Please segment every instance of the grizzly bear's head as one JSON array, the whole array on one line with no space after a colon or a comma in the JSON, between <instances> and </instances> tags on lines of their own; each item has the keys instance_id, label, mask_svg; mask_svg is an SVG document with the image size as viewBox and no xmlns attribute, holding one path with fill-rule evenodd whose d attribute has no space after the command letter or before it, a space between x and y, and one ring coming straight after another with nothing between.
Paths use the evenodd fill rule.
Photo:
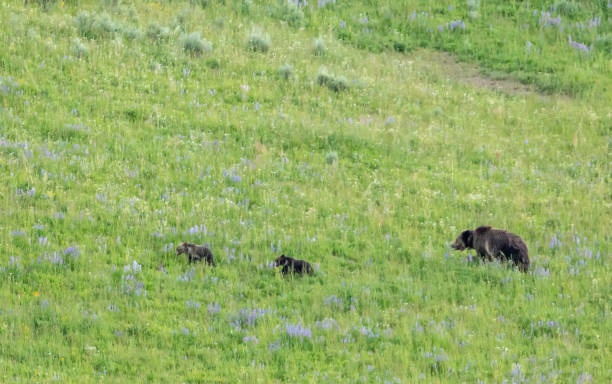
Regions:
<instances>
[{"instance_id":1,"label":"grizzly bear's head","mask_svg":"<svg viewBox=\"0 0 612 384\"><path fill-rule=\"evenodd\" d=\"M290 258L286 257L283 253L282 255L275 259L274 264L275 267L288 265L290 261Z\"/></svg>"},{"instance_id":2,"label":"grizzly bear's head","mask_svg":"<svg viewBox=\"0 0 612 384\"><path fill-rule=\"evenodd\" d=\"M459 235L455 241L451 246L454 249L461 251L467 248L473 248L473 237L474 231L472 230L465 230Z\"/></svg>"}]
</instances>

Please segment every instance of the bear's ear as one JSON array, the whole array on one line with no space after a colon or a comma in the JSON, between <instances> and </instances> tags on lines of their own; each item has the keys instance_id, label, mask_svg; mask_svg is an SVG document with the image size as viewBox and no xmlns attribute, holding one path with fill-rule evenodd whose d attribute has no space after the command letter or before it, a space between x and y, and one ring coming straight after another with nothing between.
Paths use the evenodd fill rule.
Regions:
<instances>
[{"instance_id":1,"label":"bear's ear","mask_svg":"<svg viewBox=\"0 0 612 384\"><path fill-rule=\"evenodd\" d=\"M461 236L462 240L466 247L474 248L473 247L473 230L467 230L463 232L462 232Z\"/></svg>"}]
</instances>

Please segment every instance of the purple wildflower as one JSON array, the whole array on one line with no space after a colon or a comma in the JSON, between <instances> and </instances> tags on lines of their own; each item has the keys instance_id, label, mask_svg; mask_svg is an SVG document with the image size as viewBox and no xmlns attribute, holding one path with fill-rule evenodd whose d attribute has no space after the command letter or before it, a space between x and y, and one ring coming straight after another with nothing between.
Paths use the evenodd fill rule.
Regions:
<instances>
[{"instance_id":1,"label":"purple wildflower","mask_svg":"<svg viewBox=\"0 0 612 384\"><path fill-rule=\"evenodd\" d=\"M194 302L193 299L188 300L190 301L186 301L186 307L189 308L199 309L200 305L200 302Z\"/></svg>"},{"instance_id":2,"label":"purple wildflower","mask_svg":"<svg viewBox=\"0 0 612 384\"><path fill-rule=\"evenodd\" d=\"M309 327L303 327L300 320L300 322L299 323L294 325L292 324L287 323L286 327L285 327L287 334L291 337L300 338L300 341L303 341L304 338L312 338L312 333Z\"/></svg>"},{"instance_id":3,"label":"purple wildflower","mask_svg":"<svg viewBox=\"0 0 612 384\"><path fill-rule=\"evenodd\" d=\"M338 325L335 319L331 318L325 318L321 321L314 322L316 326L322 329L328 330L334 328L338 328Z\"/></svg>"},{"instance_id":4,"label":"purple wildflower","mask_svg":"<svg viewBox=\"0 0 612 384\"><path fill-rule=\"evenodd\" d=\"M125 266L124 267L124 272L131 273L138 273L142 270L142 266L137 263L138 262L134 260L132 263Z\"/></svg>"},{"instance_id":5,"label":"purple wildflower","mask_svg":"<svg viewBox=\"0 0 612 384\"><path fill-rule=\"evenodd\" d=\"M571 35L567 38L569 39L569 44L573 47L578 51L582 51L588 54L588 52L589 54L591 49L584 44L572 40Z\"/></svg>"},{"instance_id":6,"label":"purple wildflower","mask_svg":"<svg viewBox=\"0 0 612 384\"><path fill-rule=\"evenodd\" d=\"M255 344L259 343L258 342L258 338L257 340L256 336L246 336L243 338L243 342L246 343L251 342Z\"/></svg>"},{"instance_id":7,"label":"purple wildflower","mask_svg":"<svg viewBox=\"0 0 612 384\"><path fill-rule=\"evenodd\" d=\"M236 314L231 315L229 319L229 324L237 330L247 328L251 328L255 326L259 319L263 318L265 315L271 312L271 309L251 309L243 308Z\"/></svg>"},{"instance_id":8,"label":"purple wildflower","mask_svg":"<svg viewBox=\"0 0 612 384\"><path fill-rule=\"evenodd\" d=\"M209 314L210 315L214 315L220 312L220 310L221 310L219 305L218 302L213 303L215 304L211 303L207 306L207 311Z\"/></svg>"},{"instance_id":9,"label":"purple wildflower","mask_svg":"<svg viewBox=\"0 0 612 384\"><path fill-rule=\"evenodd\" d=\"M268 350L272 352L274 352L280 349L280 340L279 338L276 342L272 343L269 344Z\"/></svg>"},{"instance_id":10,"label":"purple wildflower","mask_svg":"<svg viewBox=\"0 0 612 384\"><path fill-rule=\"evenodd\" d=\"M455 21L451 21L449 25L450 30L453 31L456 29L466 30L466 24L461 20L457 20Z\"/></svg>"},{"instance_id":11,"label":"purple wildflower","mask_svg":"<svg viewBox=\"0 0 612 384\"><path fill-rule=\"evenodd\" d=\"M334 305L341 306L342 304L342 299L336 296L336 295L332 295L324 299L324 304L327 305Z\"/></svg>"}]
</instances>

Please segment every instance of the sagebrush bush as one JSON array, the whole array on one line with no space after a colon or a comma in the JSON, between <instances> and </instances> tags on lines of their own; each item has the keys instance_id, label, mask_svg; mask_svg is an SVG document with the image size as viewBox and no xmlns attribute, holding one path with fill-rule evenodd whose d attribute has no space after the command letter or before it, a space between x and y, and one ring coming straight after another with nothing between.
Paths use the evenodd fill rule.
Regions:
<instances>
[{"instance_id":1,"label":"sagebrush bush","mask_svg":"<svg viewBox=\"0 0 612 384\"><path fill-rule=\"evenodd\" d=\"M318 37L320 38L315 39L313 46L313 54L317 56L323 56L327 53L327 49L325 44L322 38Z\"/></svg>"},{"instance_id":2,"label":"sagebrush bush","mask_svg":"<svg viewBox=\"0 0 612 384\"><path fill-rule=\"evenodd\" d=\"M345 77L340 76L336 76L329 74L325 68L322 68L319 73L317 77L317 81L319 85L324 86L331 90L335 92L339 92L345 90L349 88L348 82Z\"/></svg>"},{"instance_id":3,"label":"sagebrush bush","mask_svg":"<svg viewBox=\"0 0 612 384\"><path fill-rule=\"evenodd\" d=\"M128 27L123 29L123 36L128 40L138 40L142 35L142 33L138 28L134 27Z\"/></svg>"},{"instance_id":4,"label":"sagebrush bush","mask_svg":"<svg viewBox=\"0 0 612 384\"><path fill-rule=\"evenodd\" d=\"M335 151L331 151L327 153L325 157L326 161L327 164L332 165L338 162L338 153Z\"/></svg>"},{"instance_id":5,"label":"sagebrush bush","mask_svg":"<svg viewBox=\"0 0 612 384\"><path fill-rule=\"evenodd\" d=\"M288 64L284 64L279 67L278 72L279 77L284 79L286 80L290 78L292 74L292 70L293 70L292 66Z\"/></svg>"},{"instance_id":6,"label":"sagebrush bush","mask_svg":"<svg viewBox=\"0 0 612 384\"><path fill-rule=\"evenodd\" d=\"M168 27L163 26L155 22L149 24L147 28L146 34L148 38L155 41L159 41L168 40L170 32Z\"/></svg>"},{"instance_id":7,"label":"sagebrush bush","mask_svg":"<svg viewBox=\"0 0 612 384\"><path fill-rule=\"evenodd\" d=\"M572 1L564 0L558 0L553 4L553 9L560 14L567 16L574 16L580 12L580 6Z\"/></svg>"},{"instance_id":8,"label":"sagebrush bush","mask_svg":"<svg viewBox=\"0 0 612 384\"><path fill-rule=\"evenodd\" d=\"M111 38L120 29L118 24L112 20L108 14L99 15L94 13L90 13L86 11L81 11L73 18L78 32L81 36L93 39Z\"/></svg>"},{"instance_id":9,"label":"sagebrush bush","mask_svg":"<svg viewBox=\"0 0 612 384\"><path fill-rule=\"evenodd\" d=\"M258 30L253 30L249 35L247 39L247 45L249 49L255 52L262 52L264 53L268 51L270 47L270 39L268 34L265 34Z\"/></svg>"},{"instance_id":10,"label":"sagebrush bush","mask_svg":"<svg viewBox=\"0 0 612 384\"><path fill-rule=\"evenodd\" d=\"M472 19L475 19L479 17L480 1L481 0L467 0L468 17Z\"/></svg>"},{"instance_id":11,"label":"sagebrush bush","mask_svg":"<svg viewBox=\"0 0 612 384\"><path fill-rule=\"evenodd\" d=\"M89 52L89 51L86 45L82 43L80 39L76 37L73 41L72 46L73 55L78 58L84 58L88 56Z\"/></svg>"},{"instance_id":12,"label":"sagebrush bush","mask_svg":"<svg viewBox=\"0 0 612 384\"><path fill-rule=\"evenodd\" d=\"M272 8L272 16L283 21L287 22L287 24L293 27L297 27L301 26L303 22L304 16L302 9L295 4L290 2L285 1L279 3L276 7Z\"/></svg>"},{"instance_id":13,"label":"sagebrush bush","mask_svg":"<svg viewBox=\"0 0 612 384\"><path fill-rule=\"evenodd\" d=\"M185 52L186 52L193 56L198 56L205 52L210 52L212 49L212 44L205 39L200 37L200 32L193 32L191 33L182 35L179 40L180 43Z\"/></svg>"}]
</instances>

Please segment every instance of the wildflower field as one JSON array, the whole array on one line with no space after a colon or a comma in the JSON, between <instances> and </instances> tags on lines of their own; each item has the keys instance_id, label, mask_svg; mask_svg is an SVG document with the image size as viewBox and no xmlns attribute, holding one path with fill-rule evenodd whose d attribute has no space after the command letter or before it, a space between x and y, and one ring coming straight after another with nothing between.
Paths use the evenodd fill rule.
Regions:
<instances>
[{"instance_id":1,"label":"wildflower field","mask_svg":"<svg viewBox=\"0 0 612 384\"><path fill-rule=\"evenodd\" d=\"M411 383L415 382L602 383L612 381L612 2L605 0L579 1L278 0L98 1L14 0L0 5L0 383L96 382L231 383ZM474 252L456 252L449 247L460 231L486 224L520 234L529 247L532 268L525 274L504 264L479 262ZM313 263L313 276L282 276L272 263L282 253ZM182 241L211 246L217 266L189 262L175 250Z\"/></svg>"}]
</instances>

